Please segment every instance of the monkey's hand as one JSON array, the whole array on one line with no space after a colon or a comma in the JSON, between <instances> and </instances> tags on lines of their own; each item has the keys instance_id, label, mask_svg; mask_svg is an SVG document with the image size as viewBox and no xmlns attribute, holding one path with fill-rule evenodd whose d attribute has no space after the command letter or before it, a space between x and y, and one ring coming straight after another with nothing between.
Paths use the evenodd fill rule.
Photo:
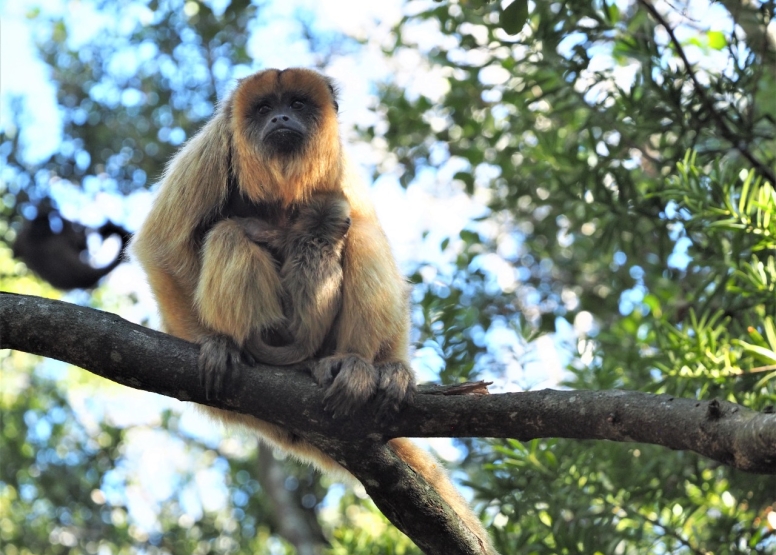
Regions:
<instances>
[{"instance_id":1,"label":"monkey's hand","mask_svg":"<svg viewBox=\"0 0 776 555\"><path fill-rule=\"evenodd\" d=\"M378 418L382 419L394 415L402 406L413 403L416 386L414 372L403 362L399 360L380 363L375 366L379 376L378 390L383 394L378 411Z\"/></svg>"},{"instance_id":2,"label":"monkey's hand","mask_svg":"<svg viewBox=\"0 0 776 555\"><path fill-rule=\"evenodd\" d=\"M275 246L283 241L285 232L282 228L273 224L266 220L253 217L234 217L230 219L238 224L243 230L248 238L257 244Z\"/></svg>"},{"instance_id":3,"label":"monkey's hand","mask_svg":"<svg viewBox=\"0 0 776 555\"><path fill-rule=\"evenodd\" d=\"M350 229L352 222L350 215L351 211L348 201L339 194L320 194L313 196L307 205L300 208L300 212L291 225L291 233L300 236L308 235L317 236L328 242L334 243L342 239Z\"/></svg>"},{"instance_id":4,"label":"monkey's hand","mask_svg":"<svg viewBox=\"0 0 776 555\"><path fill-rule=\"evenodd\" d=\"M321 231L325 231L332 237L338 240L343 238L348 232L351 226L352 222L350 215L350 205L343 199L338 202L330 205L327 213L322 214L318 227Z\"/></svg>"},{"instance_id":5,"label":"monkey's hand","mask_svg":"<svg viewBox=\"0 0 776 555\"><path fill-rule=\"evenodd\" d=\"M201 343L198 361L200 385L204 386L206 399L210 400L219 397L227 387L236 385L239 374L239 362L253 363L252 359L244 354L233 339L226 335L215 334L206 337Z\"/></svg>"},{"instance_id":6,"label":"monkey's hand","mask_svg":"<svg viewBox=\"0 0 776 555\"><path fill-rule=\"evenodd\" d=\"M334 418L349 414L364 405L378 390L379 376L373 365L363 358L354 354L337 355L324 358L316 362L312 368L312 374L317 383L326 389L324 400L326 410L331 412Z\"/></svg>"}]
</instances>

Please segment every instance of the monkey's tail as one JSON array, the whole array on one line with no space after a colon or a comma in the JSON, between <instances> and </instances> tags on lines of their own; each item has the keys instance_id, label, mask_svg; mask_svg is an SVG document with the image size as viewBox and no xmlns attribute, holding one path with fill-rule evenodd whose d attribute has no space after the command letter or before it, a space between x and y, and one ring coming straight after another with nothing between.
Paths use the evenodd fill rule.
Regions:
<instances>
[{"instance_id":1,"label":"monkey's tail","mask_svg":"<svg viewBox=\"0 0 776 555\"><path fill-rule=\"evenodd\" d=\"M445 470L435 458L406 438L397 438L389 441L388 443L392 450L414 470L422 476L439 494L458 515L466 526L478 540L484 552L490 555L498 555L487 532L477 516L473 512L470 507L452 483Z\"/></svg>"},{"instance_id":2,"label":"monkey's tail","mask_svg":"<svg viewBox=\"0 0 776 555\"><path fill-rule=\"evenodd\" d=\"M278 346L267 345L258 333L253 333L244 344L244 348L256 361L267 364L284 366L302 362L312 357L316 352L309 349L304 347L304 343L297 340L288 345Z\"/></svg>"}]
</instances>

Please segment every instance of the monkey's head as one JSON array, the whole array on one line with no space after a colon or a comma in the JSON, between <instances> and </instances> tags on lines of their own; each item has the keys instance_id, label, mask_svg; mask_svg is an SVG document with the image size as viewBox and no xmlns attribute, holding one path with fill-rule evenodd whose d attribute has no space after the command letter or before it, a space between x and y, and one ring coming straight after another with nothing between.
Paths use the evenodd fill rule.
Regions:
<instances>
[{"instance_id":1,"label":"monkey's head","mask_svg":"<svg viewBox=\"0 0 776 555\"><path fill-rule=\"evenodd\" d=\"M242 192L254 200L278 200L286 204L306 200L314 192L337 191L340 185L342 166L342 157L337 118L337 103L335 90L330 80L311 70L303 69L268 69L255 74L242 80L235 91L231 103L232 132L238 182Z\"/></svg>"},{"instance_id":2,"label":"monkey's head","mask_svg":"<svg viewBox=\"0 0 776 555\"><path fill-rule=\"evenodd\" d=\"M316 237L321 238L330 243L335 243L343 239L351 226L350 205L343 195L316 195L305 205L291 225L294 234L299 236L312 231Z\"/></svg>"}]
</instances>

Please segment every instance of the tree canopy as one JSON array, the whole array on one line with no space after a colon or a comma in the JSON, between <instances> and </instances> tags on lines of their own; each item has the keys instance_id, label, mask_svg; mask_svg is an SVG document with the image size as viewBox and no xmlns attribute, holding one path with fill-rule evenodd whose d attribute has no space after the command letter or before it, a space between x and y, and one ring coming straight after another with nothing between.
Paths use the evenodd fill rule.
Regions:
<instances>
[{"instance_id":1,"label":"tree canopy","mask_svg":"<svg viewBox=\"0 0 776 555\"><path fill-rule=\"evenodd\" d=\"M633 390L705 401L719 399L771 414L776 403L776 52L774 2L665 3L648 1L546 2L406 2L403 16L377 46L369 38L321 32L305 12L296 14L299 34L322 69L363 49L378 47L397 75L373 84L373 117L353 130L375 155L374 176L436 197L467 196L474 217L447 237L428 232L421 257L404 256L410 269L417 361L447 384L487 377L497 387ZM275 460L240 436L241 448L182 430L175 407L144 426L121 427L80 406L73 388L100 389L104 384L82 384L30 355L3 350L0 407L0 541L5 553L289 553L328 539L330 553L415 553L417 548L384 520L360 492L343 492L303 467ZM49 296L58 295L12 258L10 248L26 221L55 207L62 218L79 219L72 200L108 195L122 207L86 224L95 228L119 212L127 229L136 229L133 199L152 184L171 155L209 116L231 81L254 68L250 37L271 3L232 2L225 6L191 1L96 3L92 9L111 23L86 41L79 41L72 22L37 10L29 13L41 58L49 68L61 121L50 124L61 140L53 153L36 160L28 137L30 101L18 98L0 136L3 181L0 185L0 289ZM689 452L642 444L569 439L461 439L454 474L467 488L502 553L776 553L776 479L731 468ZM135 446L157 433L189 460L160 494L148 497ZM70 299L111 310L126 310L138 300L103 288ZM307 543L295 540L276 516L294 505L308 526ZM206 476L215 481L222 501L212 504L199 486ZM279 481L258 469L274 465L286 473Z\"/></svg>"}]
</instances>

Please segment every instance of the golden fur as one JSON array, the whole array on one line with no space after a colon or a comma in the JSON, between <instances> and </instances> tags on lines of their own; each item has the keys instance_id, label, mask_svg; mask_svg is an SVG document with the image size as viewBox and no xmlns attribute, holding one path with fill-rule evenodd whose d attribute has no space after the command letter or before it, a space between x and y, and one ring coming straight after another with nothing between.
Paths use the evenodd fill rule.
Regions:
<instances>
[{"instance_id":1,"label":"golden fur","mask_svg":"<svg viewBox=\"0 0 776 555\"><path fill-rule=\"evenodd\" d=\"M276 203L281 211L303 205L316 193L341 193L348 200L351 221L342 252L341 310L331 332L333 347L313 366L313 376L326 390L327 407L339 416L371 400L378 390L385 406L392 410L411 399L415 385L409 362L409 310L405 281L398 269L369 197L366 186L356 177L343 154L339 137L334 92L329 82L314 71L300 69L262 71L241 81L235 91L221 103L215 115L172 159L163 176L158 198L134 242L134 252L146 271L160 309L164 330L176 336L202 344L201 359L222 351L224 338L241 350L251 334L275 329L285 321L280 295L282 285L270 250L251 241L239 224L228 219L230 183L236 183L243 198L258 209ZM268 156L262 147L259 131L251 121L259 98L279 98L292 90L314 104L317 110L304 151L294 157ZM393 439L388 444L415 470L424 476L464 520L488 553L493 551L486 532L434 459L405 439ZM241 424L258 432L264 440L328 472L346 474L342 467L325 454L280 427L248 416L206 407L207 412L225 422ZM230 351L229 356L239 356L239 351Z\"/></svg>"}]
</instances>

